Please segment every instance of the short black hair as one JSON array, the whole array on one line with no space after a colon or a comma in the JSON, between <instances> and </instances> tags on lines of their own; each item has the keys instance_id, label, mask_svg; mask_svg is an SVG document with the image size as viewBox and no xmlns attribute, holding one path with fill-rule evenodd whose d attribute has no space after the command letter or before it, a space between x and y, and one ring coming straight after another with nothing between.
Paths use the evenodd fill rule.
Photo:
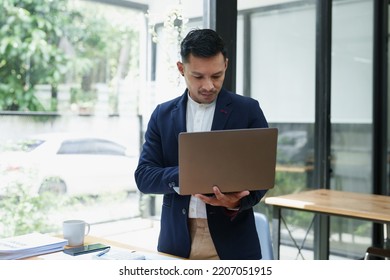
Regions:
<instances>
[{"instance_id":1,"label":"short black hair","mask_svg":"<svg viewBox=\"0 0 390 280\"><path fill-rule=\"evenodd\" d=\"M196 57L203 57L205 58L214 56L221 52L225 59L227 58L227 51L223 40L214 30L210 29L194 29L189 32L186 36L181 43L181 47L180 54L183 62L188 62L188 58L190 54Z\"/></svg>"}]
</instances>

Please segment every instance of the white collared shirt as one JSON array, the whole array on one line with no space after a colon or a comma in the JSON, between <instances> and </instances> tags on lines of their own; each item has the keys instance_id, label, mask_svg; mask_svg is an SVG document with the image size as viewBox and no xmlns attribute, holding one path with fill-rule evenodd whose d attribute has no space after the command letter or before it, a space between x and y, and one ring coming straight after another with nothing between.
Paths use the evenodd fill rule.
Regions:
<instances>
[{"instance_id":1,"label":"white collared shirt","mask_svg":"<svg viewBox=\"0 0 390 280\"><path fill-rule=\"evenodd\" d=\"M196 102L188 95L186 123L187 128L187 132L193 132L210 131L212 125L214 113L215 111L216 101L209 104L200 104ZM189 208L189 218L207 218L206 209L205 203L201 200L193 196L191 196Z\"/></svg>"}]
</instances>

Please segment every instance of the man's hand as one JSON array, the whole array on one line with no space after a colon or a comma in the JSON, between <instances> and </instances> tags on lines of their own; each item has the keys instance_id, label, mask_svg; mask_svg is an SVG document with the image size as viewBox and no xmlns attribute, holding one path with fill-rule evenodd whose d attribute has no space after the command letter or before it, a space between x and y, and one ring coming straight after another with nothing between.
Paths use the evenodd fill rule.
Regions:
<instances>
[{"instance_id":1,"label":"man's hand","mask_svg":"<svg viewBox=\"0 0 390 280\"><path fill-rule=\"evenodd\" d=\"M250 192L249 191L245 191L230 193L223 194L216 185L213 188L214 196L207 196L200 194L195 194L196 197L200 199L207 204L209 204L215 206L220 206L228 208L236 208L240 206L240 199L250 194Z\"/></svg>"}]
</instances>

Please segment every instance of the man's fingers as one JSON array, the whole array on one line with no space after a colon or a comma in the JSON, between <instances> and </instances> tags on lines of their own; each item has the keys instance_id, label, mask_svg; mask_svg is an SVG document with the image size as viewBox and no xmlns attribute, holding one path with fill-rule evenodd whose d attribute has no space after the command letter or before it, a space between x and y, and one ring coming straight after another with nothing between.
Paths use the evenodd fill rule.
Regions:
<instances>
[{"instance_id":1,"label":"man's fingers","mask_svg":"<svg viewBox=\"0 0 390 280\"><path fill-rule=\"evenodd\" d=\"M195 194L195 198L196 197L200 199L204 202L211 205L216 206L221 206L228 207L231 205L237 204L237 203L241 198L246 196L250 194L250 192L249 191L245 191L225 194L221 192L217 186L213 187L214 196L207 196L200 194Z\"/></svg>"}]
</instances>

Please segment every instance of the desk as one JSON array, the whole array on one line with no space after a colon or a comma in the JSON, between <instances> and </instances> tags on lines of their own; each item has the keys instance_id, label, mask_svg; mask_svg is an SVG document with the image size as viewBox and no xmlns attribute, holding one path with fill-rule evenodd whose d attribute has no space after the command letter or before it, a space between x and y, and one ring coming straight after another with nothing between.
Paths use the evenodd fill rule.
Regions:
<instances>
[{"instance_id":1,"label":"desk","mask_svg":"<svg viewBox=\"0 0 390 280\"><path fill-rule=\"evenodd\" d=\"M163 253L150 251L151 250L146 250L142 248L129 245L115 241L110 240L94 236L85 235L85 240L84 244L86 245L90 244L99 243L109 245L113 248L124 249L126 250L139 252L147 257L147 259L154 259L158 260L163 259L182 259L182 258L175 256ZM90 260L95 253L93 253L77 256L71 256L66 254L61 251L48 254L25 258L25 260L51 260L55 259L68 260L77 260L81 259Z\"/></svg>"},{"instance_id":2,"label":"desk","mask_svg":"<svg viewBox=\"0 0 390 280\"><path fill-rule=\"evenodd\" d=\"M297 193L273 197L266 197L265 203L274 207L273 220L274 239L275 251L274 255L278 260L280 252L280 232L281 210L283 208L313 212L317 214L333 215L359 219L385 224L385 238L389 238L390 218L390 196L367 194L332 190L322 189L317 189ZM324 238L321 234L319 243L323 244L329 240L321 239ZM324 256L325 252L319 252L319 256ZM323 249L320 245L318 250Z\"/></svg>"},{"instance_id":3,"label":"desk","mask_svg":"<svg viewBox=\"0 0 390 280\"><path fill-rule=\"evenodd\" d=\"M281 172L298 173L305 173L313 171L314 167L312 165L308 166L299 166L281 165L276 165L275 169L277 172Z\"/></svg>"}]
</instances>

